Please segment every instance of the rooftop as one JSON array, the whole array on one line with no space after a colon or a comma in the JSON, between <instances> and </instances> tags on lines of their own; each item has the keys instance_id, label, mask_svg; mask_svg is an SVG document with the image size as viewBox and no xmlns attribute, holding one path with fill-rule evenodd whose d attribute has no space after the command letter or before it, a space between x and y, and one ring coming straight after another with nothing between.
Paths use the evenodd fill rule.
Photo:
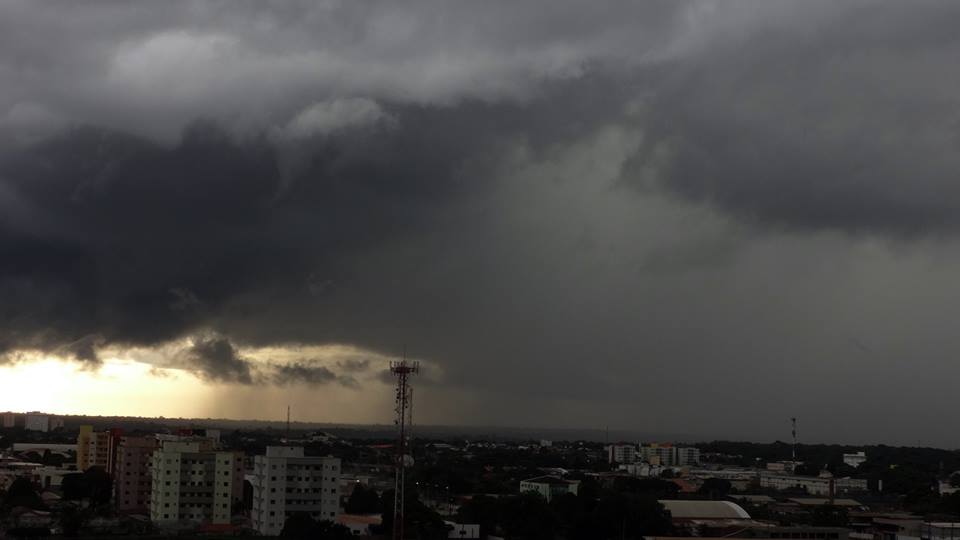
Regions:
<instances>
[{"instance_id":1,"label":"rooftop","mask_svg":"<svg viewBox=\"0 0 960 540\"><path fill-rule=\"evenodd\" d=\"M750 515L741 507L734 503L727 501L672 500L659 500L670 513L673 519L751 519Z\"/></svg>"},{"instance_id":2,"label":"rooftop","mask_svg":"<svg viewBox=\"0 0 960 540\"><path fill-rule=\"evenodd\" d=\"M574 481L570 481L559 478L555 476L539 476L541 477L530 478L532 479L523 480L523 482L534 483L548 484L557 485L567 485L577 483Z\"/></svg>"}]
</instances>

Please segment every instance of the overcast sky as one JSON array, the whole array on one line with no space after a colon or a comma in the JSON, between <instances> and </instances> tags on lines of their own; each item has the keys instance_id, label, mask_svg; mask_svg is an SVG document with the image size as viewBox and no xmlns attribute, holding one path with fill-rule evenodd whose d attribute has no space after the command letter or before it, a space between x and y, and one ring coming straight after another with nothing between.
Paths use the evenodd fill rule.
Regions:
<instances>
[{"instance_id":1,"label":"overcast sky","mask_svg":"<svg viewBox=\"0 0 960 540\"><path fill-rule=\"evenodd\" d=\"M806 441L960 445L960 436L943 428L942 418L956 409L960 345L960 69L960 3L944 1L585 1L391 2L358 1L50 2L4 0L0 2L0 352L10 388L0 408L28 408L37 403L10 391L17 375L55 360L67 382L108 397L99 411L127 412L129 387L157 397L135 413L197 415L275 417L293 399L306 420L387 421L391 412L386 363L406 351L426 367L417 381L417 420L430 423L614 428L761 440L789 438L789 417L799 416Z\"/></svg>"}]
</instances>

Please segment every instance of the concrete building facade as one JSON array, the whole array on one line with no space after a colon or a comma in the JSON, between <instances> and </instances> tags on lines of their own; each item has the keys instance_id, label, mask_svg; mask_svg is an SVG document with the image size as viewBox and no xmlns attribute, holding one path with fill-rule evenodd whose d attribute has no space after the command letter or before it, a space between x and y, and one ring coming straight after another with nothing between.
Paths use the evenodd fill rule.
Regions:
<instances>
[{"instance_id":1,"label":"concrete building facade","mask_svg":"<svg viewBox=\"0 0 960 540\"><path fill-rule=\"evenodd\" d=\"M279 535L287 518L294 513L306 513L315 519L336 521L339 513L339 489L341 465L339 458L329 457L304 457L303 447L268 447L264 456L256 456L251 481L253 489L252 525L263 535Z\"/></svg>"},{"instance_id":2,"label":"concrete building facade","mask_svg":"<svg viewBox=\"0 0 960 540\"><path fill-rule=\"evenodd\" d=\"M151 480L150 513L151 521L161 526L172 527L183 524L209 523L218 524L230 524L233 503L242 497L243 470L242 466L243 456L239 452L215 451L211 440L178 441L167 440L161 442L162 446L153 453L151 464Z\"/></svg>"},{"instance_id":3,"label":"concrete building facade","mask_svg":"<svg viewBox=\"0 0 960 540\"><path fill-rule=\"evenodd\" d=\"M137 437L131 436L120 436L116 446L116 457L113 469L114 489L114 502L118 513L148 513L150 504L152 475L151 470L152 457L153 453L158 447L157 438L150 436Z\"/></svg>"},{"instance_id":4,"label":"concrete building facade","mask_svg":"<svg viewBox=\"0 0 960 540\"><path fill-rule=\"evenodd\" d=\"M77 439L77 469L84 472L91 467L101 467L106 471L112 473L112 458L115 448L116 438L120 432L103 431L95 432L92 426L86 425L80 427Z\"/></svg>"},{"instance_id":5,"label":"concrete building facade","mask_svg":"<svg viewBox=\"0 0 960 540\"><path fill-rule=\"evenodd\" d=\"M635 463L638 459L638 450L637 445L621 443L607 446L608 463L627 464Z\"/></svg>"},{"instance_id":6,"label":"concrete building facade","mask_svg":"<svg viewBox=\"0 0 960 540\"><path fill-rule=\"evenodd\" d=\"M671 444L661 444L654 443L639 447L642 460L654 465L660 465L668 467L681 466L696 465L700 463L700 450L693 447L678 447Z\"/></svg>"}]
</instances>

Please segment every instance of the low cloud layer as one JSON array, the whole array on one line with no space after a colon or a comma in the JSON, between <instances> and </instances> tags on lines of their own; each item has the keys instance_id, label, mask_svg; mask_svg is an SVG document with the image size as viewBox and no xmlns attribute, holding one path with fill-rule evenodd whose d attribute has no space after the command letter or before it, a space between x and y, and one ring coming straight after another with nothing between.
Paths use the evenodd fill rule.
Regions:
<instances>
[{"instance_id":1,"label":"low cloud layer","mask_svg":"<svg viewBox=\"0 0 960 540\"><path fill-rule=\"evenodd\" d=\"M910 414L948 405L936 390L957 375L952 358L960 349L950 323L960 314L953 297L960 193L956 193L959 95L950 59L957 56L960 8L946 2L651 2L587 6L581 2L452 4L423 1L400 10L383 3L259 4L176 3L171 6L12 2L0 7L0 81L0 159L0 351L10 360L23 351L39 351L97 368L106 349L156 349L190 339L175 365L219 385L335 384L357 389L376 382L383 366L367 357L398 357L404 348L433 369L421 398L444 422L585 425L752 437L780 436L784 420L801 412L814 436L877 439L892 424L908 438L928 428ZM248 358L242 350L352 345L340 358ZM880 397L894 393L908 397L895 406ZM906 370L917 384L902 388Z\"/></svg>"}]
</instances>

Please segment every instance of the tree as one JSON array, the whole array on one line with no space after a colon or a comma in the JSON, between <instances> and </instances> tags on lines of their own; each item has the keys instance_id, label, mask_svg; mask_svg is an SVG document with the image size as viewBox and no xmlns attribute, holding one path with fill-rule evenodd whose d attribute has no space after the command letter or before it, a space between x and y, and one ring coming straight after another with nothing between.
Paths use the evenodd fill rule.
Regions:
<instances>
[{"instance_id":1,"label":"tree","mask_svg":"<svg viewBox=\"0 0 960 540\"><path fill-rule=\"evenodd\" d=\"M312 539L316 523L307 513L295 513L286 520L279 536L282 538L299 539Z\"/></svg>"},{"instance_id":2,"label":"tree","mask_svg":"<svg viewBox=\"0 0 960 540\"><path fill-rule=\"evenodd\" d=\"M356 484L345 506L346 513L351 514L372 514L381 512L383 510L380 499L375 490L366 487L362 484Z\"/></svg>"},{"instance_id":3,"label":"tree","mask_svg":"<svg viewBox=\"0 0 960 540\"><path fill-rule=\"evenodd\" d=\"M89 495L92 505L98 506L109 503L112 493L112 478L102 467L90 467L84 474L89 490Z\"/></svg>"},{"instance_id":4,"label":"tree","mask_svg":"<svg viewBox=\"0 0 960 540\"><path fill-rule=\"evenodd\" d=\"M490 497L483 495L473 497L458 509L457 518L460 523L475 523L480 525L480 537L484 538L494 533L498 523L499 506L497 498Z\"/></svg>"},{"instance_id":5,"label":"tree","mask_svg":"<svg viewBox=\"0 0 960 540\"><path fill-rule=\"evenodd\" d=\"M718 478L708 478L703 482L698 491L701 495L707 496L711 499L722 499L730 492L732 485L730 481Z\"/></svg>"},{"instance_id":6,"label":"tree","mask_svg":"<svg viewBox=\"0 0 960 540\"><path fill-rule=\"evenodd\" d=\"M46 508L41 498L36 492L31 481L27 478L19 477L12 482L8 489L3 501L6 508L12 508L21 506L37 510L42 510Z\"/></svg>"},{"instance_id":7,"label":"tree","mask_svg":"<svg viewBox=\"0 0 960 540\"><path fill-rule=\"evenodd\" d=\"M556 537L556 533L560 526L560 519L542 496L533 492L526 492L516 496L507 498L502 501L501 514L501 526L508 537L515 538L523 538L529 540L551 540Z\"/></svg>"},{"instance_id":8,"label":"tree","mask_svg":"<svg viewBox=\"0 0 960 540\"><path fill-rule=\"evenodd\" d=\"M303 540L346 540L352 538L352 534L349 528L328 520L315 521L309 514L297 512L287 519L279 536L283 538Z\"/></svg>"},{"instance_id":9,"label":"tree","mask_svg":"<svg viewBox=\"0 0 960 540\"><path fill-rule=\"evenodd\" d=\"M826 527L846 527L848 523L848 514L845 508L826 504L815 507L811 513L811 524L815 526Z\"/></svg>"},{"instance_id":10,"label":"tree","mask_svg":"<svg viewBox=\"0 0 960 540\"><path fill-rule=\"evenodd\" d=\"M614 483L615 491L643 495L648 495L658 499L675 499L679 491L679 486L675 483L670 481L653 478L620 478Z\"/></svg>"},{"instance_id":11,"label":"tree","mask_svg":"<svg viewBox=\"0 0 960 540\"><path fill-rule=\"evenodd\" d=\"M65 475L60 486L65 500L88 500L92 506L101 506L110 502L112 491L112 483L111 476L100 467L91 467L84 472Z\"/></svg>"},{"instance_id":12,"label":"tree","mask_svg":"<svg viewBox=\"0 0 960 540\"><path fill-rule=\"evenodd\" d=\"M61 512L60 523L64 537L74 537L79 536L79 533L85 522L85 517L82 511L76 507L68 504Z\"/></svg>"},{"instance_id":13,"label":"tree","mask_svg":"<svg viewBox=\"0 0 960 540\"><path fill-rule=\"evenodd\" d=\"M89 496L89 489L84 473L71 473L63 476L61 486L62 495L65 500L74 500L79 501Z\"/></svg>"}]
</instances>

